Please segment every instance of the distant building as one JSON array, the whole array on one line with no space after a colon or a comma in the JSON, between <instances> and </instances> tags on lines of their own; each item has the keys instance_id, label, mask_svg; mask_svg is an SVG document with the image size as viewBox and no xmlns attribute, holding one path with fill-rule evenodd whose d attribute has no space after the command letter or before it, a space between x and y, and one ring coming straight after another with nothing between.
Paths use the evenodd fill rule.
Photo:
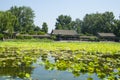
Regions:
<instances>
[{"instance_id":1,"label":"distant building","mask_svg":"<svg viewBox=\"0 0 120 80\"><path fill-rule=\"evenodd\" d=\"M98 41L98 37L94 36L80 36L80 40L83 41Z\"/></svg>"},{"instance_id":2,"label":"distant building","mask_svg":"<svg viewBox=\"0 0 120 80\"><path fill-rule=\"evenodd\" d=\"M7 39L13 39L17 37L15 36L19 33L15 32L11 32L8 30L4 31L3 30L4 38Z\"/></svg>"},{"instance_id":3,"label":"distant building","mask_svg":"<svg viewBox=\"0 0 120 80\"><path fill-rule=\"evenodd\" d=\"M79 40L79 36L77 32L74 30L52 30L51 35L52 35L56 36L56 40Z\"/></svg>"},{"instance_id":4,"label":"distant building","mask_svg":"<svg viewBox=\"0 0 120 80\"><path fill-rule=\"evenodd\" d=\"M39 39L46 38L50 39L51 38L49 34L41 35L31 35L27 34L23 34L20 36L26 37L39 38Z\"/></svg>"},{"instance_id":5,"label":"distant building","mask_svg":"<svg viewBox=\"0 0 120 80\"><path fill-rule=\"evenodd\" d=\"M115 41L117 37L116 36L114 33L98 33L98 35L99 39L104 40L111 41Z\"/></svg>"}]
</instances>

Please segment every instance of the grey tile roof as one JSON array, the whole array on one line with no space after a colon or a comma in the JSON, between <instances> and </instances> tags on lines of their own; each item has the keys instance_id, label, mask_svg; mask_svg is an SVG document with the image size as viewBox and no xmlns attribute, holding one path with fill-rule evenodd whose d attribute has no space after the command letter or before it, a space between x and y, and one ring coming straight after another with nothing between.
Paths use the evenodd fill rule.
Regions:
<instances>
[{"instance_id":1,"label":"grey tile roof","mask_svg":"<svg viewBox=\"0 0 120 80\"><path fill-rule=\"evenodd\" d=\"M26 36L37 37L50 37L50 35L49 34L41 35L34 35L24 34L20 36Z\"/></svg>"},{"instance_id":2,"label":"grey tile roof","mask_svg":"<svg viewBox=\"0 0 120 80\"><path fill-rule=\"evenodd\" d=\"M111 33L98 33L99 36L104 37L115 37L115 34Z\"/></svg>"},{"instance_id":3,"label":"grey tile roof","mask_svg":"<svg viewBox=\"0 0 120 80\"><path fill-rule=\"evenodd\" d=\"M51 34L58 35L58 34L61 35L78 35L76 31L74 30L53 30Z\"/></svg>"}]
</instances>

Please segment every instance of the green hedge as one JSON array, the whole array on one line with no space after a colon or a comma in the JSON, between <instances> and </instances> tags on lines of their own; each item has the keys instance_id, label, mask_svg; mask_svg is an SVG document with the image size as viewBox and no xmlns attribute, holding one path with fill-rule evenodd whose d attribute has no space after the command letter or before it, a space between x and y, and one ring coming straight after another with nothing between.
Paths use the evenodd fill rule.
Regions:
<instances>
[{"instance_id":1,"label":"green hedge","mask_svg":"<svg viewBox=\"0 0 120 80\"><path fill-rule=\"evenodd\" d=\"M18 35L20 36L16 36L16 39L32 39L34 37L30 36L24 36Z\"/></svg>"},{"instance_id":2,"label":"green hedge","mask_svg":"<svg viewBox=\"0 0 120 80\"><path fill-rule=\"evenodd\" d=\"M4 35L2 34L0 34L0 39L1 41L4 37Z\"/></svg>"}]
</instances>

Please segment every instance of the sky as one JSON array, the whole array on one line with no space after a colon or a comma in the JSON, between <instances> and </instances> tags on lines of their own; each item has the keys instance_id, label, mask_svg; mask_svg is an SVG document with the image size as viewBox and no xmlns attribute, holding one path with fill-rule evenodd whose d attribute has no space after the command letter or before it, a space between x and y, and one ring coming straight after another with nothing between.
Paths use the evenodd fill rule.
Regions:
<instances>
[{"instance_id":1,"label":"sky","mask_svg":"<svg viewBox=\"0 0 120 80\"><path fill-rule=\"evenodd\" d=\"M59 15L64 14L62 15L67 15L72 17L72 20L76 20L74 19L78 18L82 20L85 15L88 14L99 12L99 13L103 13L107 11L112 11L114 14L117 20L120 15L120 0L0 0L0 11L4 11L10 9L10 7L15 6L24 6L31 7L35 14L34 22L36 26L42 27L42 23L45 22L48 24L49 32L50 33L55 27L56 17L57 19Z\"/></svg>"}]
</instances>

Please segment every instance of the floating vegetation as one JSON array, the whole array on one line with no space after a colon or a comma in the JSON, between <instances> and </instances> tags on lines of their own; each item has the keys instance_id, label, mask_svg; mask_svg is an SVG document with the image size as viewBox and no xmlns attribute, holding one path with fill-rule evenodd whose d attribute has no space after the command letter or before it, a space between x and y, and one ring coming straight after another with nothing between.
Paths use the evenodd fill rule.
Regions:
<instances>
[{"instance_id":1,"label":"floating vegetation","mask_svg":"<svg viewBox=\"0 0 120 80\"><path fill-rule=\"evenodd\" d=\"M103 42L85 42L81 43L75 42L77 43L70 42L72 43L50 42L51 43L37 42L0 42L0 74L6 75L19 77L22 78L31 78L31 70L34 69L34 66L30 66L35 62L36 62L38 58L41 58L41 60L39 63L40 65L44 65L45 69L48 70L57 70L70 72L76 77L80 76L82 72L82 74L88 73L89 74L97 74L97 78L98 77L101 79L115 80L120 79L120 43L108 42L107 43ZM10 71L12 67L16 71ZM91 76L90 78L89 76L88 79L92 80ZM17 73L14 72L17 71ZM50 59L52 58L53 60ZM8 72L6 73L3 72Z\"/></svg>"}]
</instances>

